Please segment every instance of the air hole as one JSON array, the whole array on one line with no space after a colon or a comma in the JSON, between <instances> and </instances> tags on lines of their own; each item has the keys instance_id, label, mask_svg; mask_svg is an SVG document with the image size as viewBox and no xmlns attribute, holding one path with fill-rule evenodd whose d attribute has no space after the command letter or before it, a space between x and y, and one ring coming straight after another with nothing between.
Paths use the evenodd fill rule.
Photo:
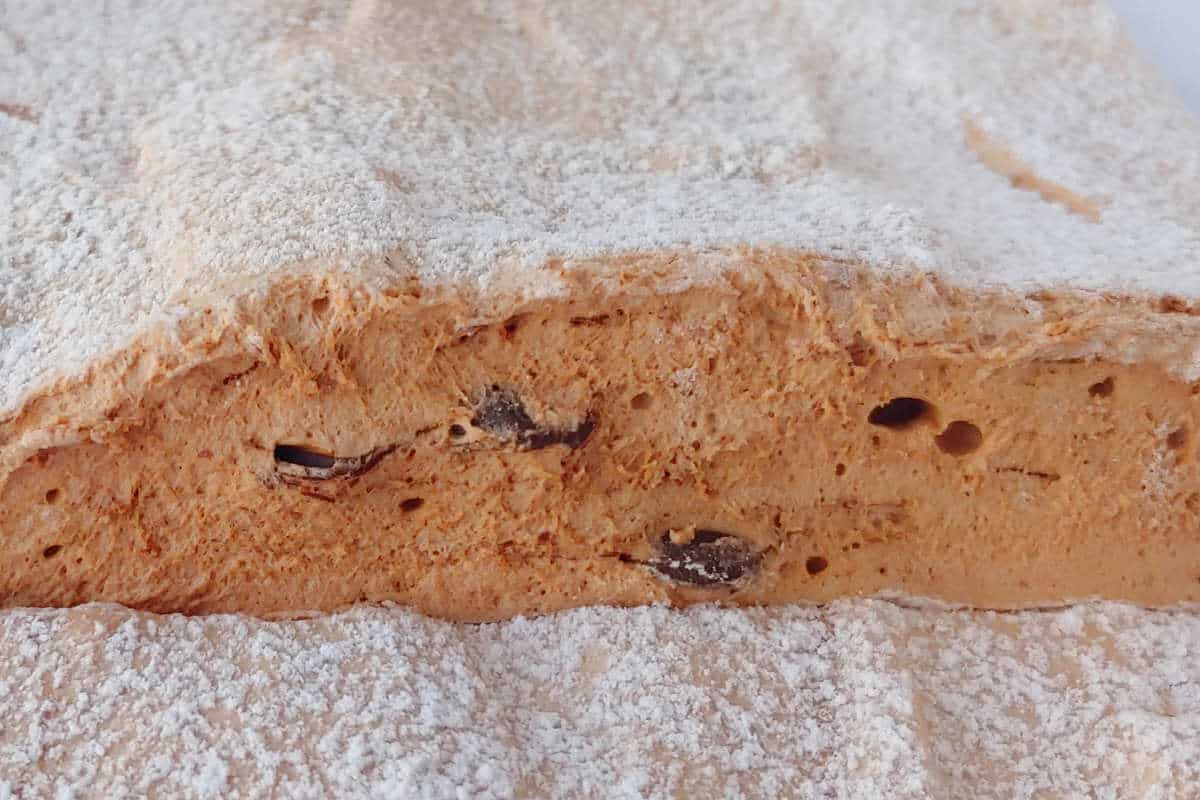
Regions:
<instances>
[{"instance_id":1,"label":"air hole","mask_svg":"<svg viewBox=\"0 0 1200 800\"><path fill-rule=\"evenodd\" d=\"M838 463L835 467L835 475L840 476L844 475L846 471L846 466L842 463Z\"/></svg>"},{"instance_id":2,"label":"air hole","mask_svg":"<svg viewBox=\"0 0 1200 800\"><path fill-rule=\"evenodd\" d=\"M1114 390L1114 379L1111 377L1106 377L1105 379L1090 386L1088 390L1090 396L1097 397L1108 397L1112 395Z\"/></svg>"},{"instance_id":3,"label":"air hole","mask_svg":"<svg viewBox=\"0 0 1200 800\"><path fill-rule=\"evenodd\" d=\"M292 464L305 467L325 469L332 468L337 461L333 456L308 449L302 446L288 445L277 445L274 449L274 457L276 461Z\"/></svg>"},{"instance_id":4,"label":"air hole","mask_svg":"<svg viewBox=\"0 0 1200 800\"><path fill-rule=\"evenodd\" d=\"M47 559L51 558L58 554L62 549L62 545L58 544L54 544L45 548L42 553L43 557Z\"/></svg>"},{"instance_id":5,"label":"air hole","mask_svg":"<svg viewBox=\"0 0 1200 800\"><path fill-rule=\"evenodd\" d=\"M974 451L980 446L983 437L979 428L972 423L960 420L951 422L942 433L935 437L935 441L938 447L942 452L956 456L962 456Z\"/></svg>"},{"instance_id":6,"label":"air hole","mask_svg":"<svg viewBox=\"0 0 1200 800\"><path fill-rule=\"evenodd\" d=\"M933 407L925 401L917 398L905 397L897 397L882 405L876 407L869 413L868 422L873 425L877 425L893 429L904 429L931 415L933 411Z\"/></svg>"},{"instance_id":7,"label":"air hole","mask_svg":"<svg viewBox=\"0 0 1200 800\"><path fill-rule=\"evenodd\" d=\"M405 512L409 512L414 511L423 506L424 502L423 498L417 497L405 499L400 505L400 509Z\"/></svg>"},{"instance_id":8,"label":"air hole","mask_svg":"<svg viewBox=\"0 0 1200 800\"><path fill-rule=\"evenodd\" d=\"M1186 428L1180 428L1171 432L1166 439L1166 445L1169 449L1176 450L1183 448L1187 441L1187 432Z\"/></svg>"},{"instance_id":9,"label":"air hole","mask_svg":"<svg viewBox=\"0 0 1200 800\"><path fill-rule=\"evenodd\" d=\"M60 490L56 488L48 490L45 494L45 503L51 504L56 503L60 495Z\"/></svg>"},{"instance_id":10,"label":"air hole","mask_svg":"<svg viewBox=\"0 0 1200 800\"><path fill-rule=\"evenodd\" d=\"M638 410L644 410L649 408L652 404L652 397L647 393L639 393L632 398L630 402L631 407Z\"/></svg>"},{"instance_id":11,"label":"air hole","mask_svg":"<svg viewBox=\"0 0 1200 800\"><path fill-rule=\"evenodd\" d=\"M449 433L452 438L462 438L466 433L465 428L459 424L452 424L449 428Z\"/></svg>"},{"instance_id":12,"label":"air hole","mask_svg":"<svg viewBox=\"0 0 1200 800\"><path fill-rule=\"evenodd\" d=\"M520 324L519 318L513 317L504 322L502 326L502 337L505 339L510 339L518 329Z\"/></svg>"},{"instance_id":13,"label":"air hole","mask_svg":"<svg viewBox=\"0 0 1200 800\"><path fill-rule=\"evenodd\" d=\"M312 309L315 315L322 315L328 308L330 303L328 297L320 297L312 301Z\"/></svg>"},{"instance_id":14,"label":"air hole","mask_svg":"<svg viewBox=\"0 0 1200 800\"><path fill-rule=\"evenodd\" d=\"M820 556L813 556L806 559L805 566L808 574L813 575L818 574L826 569L828 565L827 559Z\"/></svg>"}]
</instances>

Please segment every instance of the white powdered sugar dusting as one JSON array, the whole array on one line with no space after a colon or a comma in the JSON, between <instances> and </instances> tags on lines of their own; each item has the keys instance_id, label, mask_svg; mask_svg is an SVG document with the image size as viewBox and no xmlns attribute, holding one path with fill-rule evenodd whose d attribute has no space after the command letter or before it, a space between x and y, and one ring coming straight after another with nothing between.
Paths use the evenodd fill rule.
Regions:
<instances>
[{"instance_id":1,"label":"white powdered sugar dusting","mask_svg":"<svg viewBox=\"0 0 1200 800\"><path fill-rule=\"evenodd\" d=\"M307 259L379 287L412 269L425 281L492 285L505 269L521 267L532 296L553 290L534 268L548 260L651 251L724 252L737 245L795 248L891 269L927 269L962 284L1027 291L1046 286L1200 296L1200 127L1127 45L1110 12L1097 2L967 0L823 0L719 2L487 2L279 0L113 0L101 4L6 0L0 23L0 410L9 410L56 375L75 372L186 305L255 286Z\"/></svg>"},{"instance_id":2,"label":"white powdered sugar dusting","mask_svg":"<svg viewBox=\"0 0 1200 800\"><path fill-rule=\"evenodd\" d=\"M0 619L0 798L64 797L727 798L1186 798L1200 794L1200 614L1095 602L1063 610L1001 613L909 608L883 600L858 600L816 608L733 609L593 608L476 627L435 621L397 608L366 607L301 621L271 622L236 616L155 616L101 604L62 610L9 610Z\"/></svg>"}]
</instances>

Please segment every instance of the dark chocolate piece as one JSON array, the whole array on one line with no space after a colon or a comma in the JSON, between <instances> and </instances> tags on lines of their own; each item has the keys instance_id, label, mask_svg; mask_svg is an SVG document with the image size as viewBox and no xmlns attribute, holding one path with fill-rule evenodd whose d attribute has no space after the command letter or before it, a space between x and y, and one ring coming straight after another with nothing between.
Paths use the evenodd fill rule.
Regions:
<instances>
[{"instance_id":1,"label":"dark chocolate piece","mask_svg":"<svg viewBox=\"0 0 1200 800\"><path fill-rule=\"evenodd\" d=\"M658 544L658 552L648 564L664 576L680 582L707 587L725 586L735 584L757 569L761 559L759 554L746 542L739 537L713 530L697 529L689 542L679 543L672 541L669 531L663 534Z\"/></svg>"},{"instance_id":2,"label":"dark chocolate piece","mask_svg":"<svg viewBox=\"0 0 1200 800\"><path fill-rule=\"evenodd\" d=\"M576 449L584 444L596 427L595 422L590 416L574 428L542 430L523 434L518 437L518 441L524 449L535 450L558 444L564 445L571 449Z\"/></svg>"},{"instance_id":3,"label":"dark chocolate piece","mask_svg":"<svg viewBox=\"0 0 1200 800\"><path fill-rule=\"evenodd\" d=\"M519 397L512 392L493 385L485 394L478 406L475 415L471 420L471 424L496 435L513 438L521 434L535 432L538 427L529 415Z\"/></svg>"},{"instance_id":4,"label":"dark chocolate piece","mask_svg":"<svg viewBox=\"0 0 1200 800\"><path fill-rule=\"evenodd\" d=\"M510 390L493 385L483 396L470 423L500 438L513 441L523 450L536 450L555 445L562 445L575 449L583 445L595 429L597 421L590 416L572 428L548 428L540 426L531 418L520 398Z\"/></svg>"}]
</instances>

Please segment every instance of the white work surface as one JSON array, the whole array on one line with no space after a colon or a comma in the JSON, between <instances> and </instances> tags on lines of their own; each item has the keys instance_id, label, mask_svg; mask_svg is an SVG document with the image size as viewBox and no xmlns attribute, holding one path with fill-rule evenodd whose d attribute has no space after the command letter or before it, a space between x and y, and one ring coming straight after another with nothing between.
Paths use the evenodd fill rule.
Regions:
<instances>
[{"instance_id":1,"label":"white work surface","mask_svg":"<svg viewBox=\"0 0 1200 800\"><path fill-rule=\"evenodd\" d=\"M1151 60L1178 88L1181 95L1196 112L1200 115L1200 0L1112 0L1112 5L1125 22L1127 30Z\"/></svg>"}]
</instances>

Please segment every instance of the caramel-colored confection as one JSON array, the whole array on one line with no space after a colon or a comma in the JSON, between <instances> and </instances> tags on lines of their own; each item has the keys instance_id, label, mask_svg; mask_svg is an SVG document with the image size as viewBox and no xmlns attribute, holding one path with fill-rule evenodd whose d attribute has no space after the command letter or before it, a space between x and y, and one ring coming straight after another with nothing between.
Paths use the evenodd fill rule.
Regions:
<instances>
[{"instance_id":1,"label":"caramel-colored confection","mask_svg":"<svg viewBox=\"0 0 1200 800\"><path fill-rule=\"evenodd\" d=\"M1193 432L1200 429L1193 386L1151 359L1139 364L1067 356L1079 339L1111 329L1162 328L1163 342L1195 334L1195 319L1124 301L1042 300L1036 327L992 298L898 284L833 285L810 260L763 257L734 280L663 296L614 277L609 288L581 284L566 299L509 305L492 317L455 292L364 296L310 280L288 284L243 310L263 337L258 353L238 352L236 329L205 322L185 345L221 353L196 367L162 374L141 396L108 410L109 426L91 442L39 451L10 474L4 488L4 530L28 532L3 539L6 564L0 589L11 604L62 605L103 598L154 610L284 612L392 599L444 617L481 620L592 603L696 602L771 603L892 591L999 609L1099 596L1156 604L1200 599L1200 482L1196 478ZM888 315L920 295L912 313L934 314L952 341L888 336Z\"/></svg>"},{"instance_id":2,"label":"caramel-colored confection","mask_svg":"<svg viewBox=\"0 0 1200 800\"><path fill-rule=\"evenodd\" d=\"M1159 606L1200 600L1200 357L1200 126L1129 48L1109 12L1096 2L977 3L971 0L485 4L248 1L243 3L99 5L60 13L29 3L11 8L0 44L0 188L11 201L0 244L0 605L61 605L103 600L156 611L290 614L391 600L446 618L481 621L589 604L760 604L896 593L985 608L1040 606L1099 596Z\"/></svg>"}]
</instances>

